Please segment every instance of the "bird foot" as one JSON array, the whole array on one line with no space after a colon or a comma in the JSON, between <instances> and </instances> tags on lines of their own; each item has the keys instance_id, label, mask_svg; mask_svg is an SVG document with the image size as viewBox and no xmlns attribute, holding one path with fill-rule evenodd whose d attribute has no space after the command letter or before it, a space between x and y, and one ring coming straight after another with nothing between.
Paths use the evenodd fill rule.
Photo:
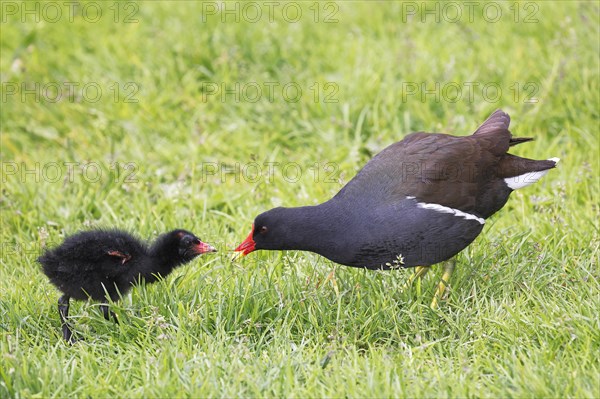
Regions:
<instances>
[{"instance_id":1,"label":"bird foot","mask_svg":"<svg viewBox=\"0 0 600 399\"><path fill-rule=\"evenodd\" d=\"M73 345L79 342L85 341L85 339L83 338L76 338L72 337L67 341L68 343L68 344L72 346Z\"/></svg>"},{"instance_id":2,"label":"bird foot","mask_svg":"<svg viewBox=\"0 0 600 399\"><path fill-rule=\"evenodd\" d=\"M84 341L84 339L82 338L76 338L69 327L70 326L64 325L63 325L62 329L63 335L63 339L70 345L72 345L80 341Z\"/></svg>"},{"instance_id":3,"label":"bird foot","mask_svg":"<svg viewBox=\"0 0 600 399\"><path fill-rule=\"evenodd\" d=\"M430 306L431 309L436 309L440 300L448 300L450 291L449 282L455 267L455 261L449 261L444 266L444 272L442 278L439 283Z\"/></svg>"}]
</instances>

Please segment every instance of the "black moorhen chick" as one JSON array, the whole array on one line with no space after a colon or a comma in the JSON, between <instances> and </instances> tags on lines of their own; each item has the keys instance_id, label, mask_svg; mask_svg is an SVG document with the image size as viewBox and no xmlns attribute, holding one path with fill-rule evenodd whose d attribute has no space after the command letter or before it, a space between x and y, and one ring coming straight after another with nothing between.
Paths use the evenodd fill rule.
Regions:
<instances>
[{"instance_id":1,"label":"black moorhen chick","mask_svg":"<svg viewBox=\"0 0 600 399\"><path fill-rule=\"evenodd\" d=\"M420 132L411 134L386 148L368 162L358 174L330 200L319 205L291 208L277 207L257 216L249 236L235 250L245 255L258 249L275 250L304 250L314 252L343 265L373 269L389 269L420 266L414 275L422 276L431 265L450 259L471 243L481 232L486 220L505 205L512 191L536 182L558 163L558 159L534 160L518 157L508 153L509 147L528 141L533 138L513 138L509 130L510 116L498 109L470 136L457 137L452 135ZM434 308L453 270L454 264L449 262L432 304Z\"/></svg>"},{"instance_id":2,"label":"black moorhen chick","mask_svg":"<svg viewBox=\"0 0 600 399\"><path fill-rule=\"evenodd\" d=\"M47 250L38 260L43 268L43 272L58 289L64 293L57 302L62 324L63 338L70 343L75 342L67 321L70 298L85 300L89 297L102 303L101 308L105 319L109 319L107 297L114 301L142 279L147 283L151 283L171 273L174 268L189 262L199 255L209 252L216 252L215 248L201 241L193 233L179 229L159 236L150 247L125 231L116 230L95 230L80 232L65 239L64 243L56 248ZM116 322L116 315L110 312Z\"/></svg>"}]
</instances>

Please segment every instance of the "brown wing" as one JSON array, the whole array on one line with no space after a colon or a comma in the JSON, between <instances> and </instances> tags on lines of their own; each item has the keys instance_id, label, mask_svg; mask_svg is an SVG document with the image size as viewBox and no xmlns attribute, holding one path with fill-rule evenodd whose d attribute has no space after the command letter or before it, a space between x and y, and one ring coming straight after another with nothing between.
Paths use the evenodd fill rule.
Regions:
<instances>
[{"instance_id":1,"label":"brown wing","mask_svg":"<svg viewBox=\"0 0 600 399\"><path fill-rule=\"evenodd\" d=\"M403 153L405 162L418 162L419 167L417 176L409 176L405 173L399 188L399 194L404 192L406 196L414 196L418 201L428 203L437 204L467 212L475 212L481 188L485 185L500 158L501 148L508 147L508 135L502 140L502 136L496 136L494 141L490 135L480 139L471 136L461 137L439 134L421 134L406 145ZM499 145L498 141L504 141L506 145Z\"/></svg>"},{"instance_id":2,"label":"brown wing","mask_svg":"<svg viewBox=\"0 0 600 399\"><path fill-rule=\"evenodd\" d=\"M506 113L499 109L491 114L488 118L472 135L477 135L494 134L495 132L504 130L508 131L510 123L510 116Z\"/></svg>"},{"instance_id":3,"label":"brown wing","mask_svg":"<svg viewBox=\"0 0 600 399\"><path fill-rule=\"evenodd\" d=\"M379 204L398 201L408 197L415 197L418 201L446 206L468 212L480 214L481 198L492 185L502 183L494 174L499 162L508 150L511 137L508 127L510 120L507 114L498 109L481 125L472 136L454 136L443 134L418 132L411 134L401 141L391 145L375 156L339 194L340 198L350 195L358 196L360 192L367 192L369 196L377 197Z\"/></svg>"}]
</instances>

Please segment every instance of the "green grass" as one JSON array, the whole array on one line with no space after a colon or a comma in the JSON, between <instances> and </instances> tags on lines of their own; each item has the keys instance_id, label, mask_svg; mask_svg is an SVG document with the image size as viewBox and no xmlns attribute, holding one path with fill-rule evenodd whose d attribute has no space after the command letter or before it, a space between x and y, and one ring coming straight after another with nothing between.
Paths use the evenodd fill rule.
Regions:
<instances>
[{"instance_id":1,"label":"green grass","mask_svg":"<svg viewBox=\"0 0 600 399\"><path fill-rule=\"evenodd\" d=\"M24 20L2 8L1 43L2 109L0 115L2 149L0 319L0 397L600 397L598 180L599 170L599 10L597 2L521 2L516 23L513 2L500 4L504 16L495 24L484 20L478 7L472 22L464 14L459 23L405 20L406 4L420 6L422 2L342 2L331 24L323 20L336 8L323 2L316 22L313 2L300 3L304 14L298 23L287 22L277 7L271 24L264 3L262 21L221 22L221 15L202 15L208 3L187 2L122 2L116 24L113 3L102 3L104 17L93 23L78 15L70 22L65 7L60 22ZM512 133L537 139L514 149L515 154L540 159L558 156L562 162L540 182L513 194L506 207L488 222L481 236L459 256L448 299L434 312L428 306L441 272L433 273L407 291L401 289L411 271L375 272L341 267L311 253L256 253L235 264L230 261L230 250L245 238L255 215L274 206L314 204L330 198L374 153L415 130L468 134L492 111L501 107L512 115ZM62 342L56 304L59 293L42 274L35 260L44 246L59 243L64 236L91 226L119 226L148 239L175 226L190 229L221 251L175 271L166 281L136 288L113 308L122 321L119 325L104 321L96 303L73 303L74 329L87 340L70 348ZM405 92L412 84L434 86L490 84L503 88L497 102L475 89L473 97L452 101L455 95L422 98ZM276 82L273 98L250 99L206 93L210 83L236 84ZM75 96L55 101L41 89L76 81ZM293 81L303 94L283 99L282 86ZM103 89L98 102L80 89L87 84ZM254 177L248 163L264 166L256 182L239 176ZM21 98L22 84L33 86L33 93ZM536 9L536 23L524 23L525 16ZM268 177L265 162L279 162ZM138 23L123 22L131 11ZM70 176L65 162L77 163ZM210 174L215 164L223 176ZM524 102L535 91L536 102ZM303 174L291 180L297 166Z\"/></svg>"}]
</instances>

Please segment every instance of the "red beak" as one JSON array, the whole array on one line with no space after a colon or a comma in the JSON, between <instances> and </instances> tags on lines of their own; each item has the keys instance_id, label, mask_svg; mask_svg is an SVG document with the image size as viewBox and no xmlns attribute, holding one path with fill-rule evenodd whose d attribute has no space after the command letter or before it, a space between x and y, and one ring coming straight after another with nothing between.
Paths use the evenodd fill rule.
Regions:
<instances>
[{"instance_id":1,"label":"red beak","mask_svg":"<svg viewBox=\"0 0 600 399\"><path fill-rule=\"evenodd\" d=\"M217 252L217 250L212 246L206 243L202 242L201 242L195 247L196 253L201 254L207 253L210 252Z\"/></svg>"},{"instance_id":2,"label":"red beak","mask_svg":"<svg viewBox=\"0 0 600 399\"><path fill-rule=\"evenodd\" d=\"M233 251L238 252L242 252L243 257L244 256L254 251L255 249L255 243L253 239L254 228L254 224L253 223L252 228L252 229L250 233L246 239Z\"/></svg>"}]
</instances>

